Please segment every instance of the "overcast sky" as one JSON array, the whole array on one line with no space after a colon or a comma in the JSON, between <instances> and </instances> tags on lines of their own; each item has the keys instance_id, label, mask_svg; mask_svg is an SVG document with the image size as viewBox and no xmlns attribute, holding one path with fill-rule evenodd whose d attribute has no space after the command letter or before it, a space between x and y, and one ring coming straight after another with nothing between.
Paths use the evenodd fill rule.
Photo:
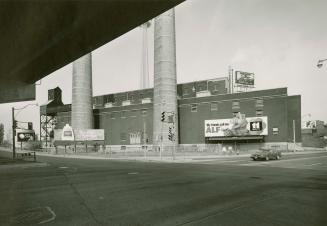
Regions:
<instances>
[{"instance_id":1,"label":"overcast sky","mask_svg":"<svg viewBox=\"0 0 327 226\"><path fill-rule=\"evenodd\" d=\"M283 87L288 87L288 95L302 95L302 115L311 114L311 119L317 119L327 121L327 104L325 91L327 83L327 62L320 70L316 66L318 59L327 59L327 0L321 0L218 0L187 0L175 8L176 16L177 82L181 83L227 76L229 64L235 69L255 73L255 83L256 89L265 89ZM140 76L142 35L140 27L135 29L103 46L93 52L93 95L98 95L138 89ZM11 106L20 107L30 103L44 104L47 99L47 90L59 86L63 91L63 100L65 104L71 103L72 64L65 67L53 73L42 79L41 84L37 86L36 101L7 104L0 104L0 123L4 123L6 131L11 125ZM17 114L17 119L23 121L33 121L38 134L39 114L39 107L30 106ZM149 51L150 83L153 87L153 25L149 31ZM306 115L303 119L310 119Z\"/></svg>"}]
</instances>

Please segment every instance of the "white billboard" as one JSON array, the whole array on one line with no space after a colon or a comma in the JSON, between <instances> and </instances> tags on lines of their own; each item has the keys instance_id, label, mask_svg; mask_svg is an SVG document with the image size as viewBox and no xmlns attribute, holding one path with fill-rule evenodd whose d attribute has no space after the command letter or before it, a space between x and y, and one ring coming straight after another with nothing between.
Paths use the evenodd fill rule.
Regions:
<instances>
[{"instance_id":1,"label":"white billboard","mask_svg":"<svg viewBox=\"0 0 327 226\"><path fill-rule=\"evenodd\" d=\"M243 115L239 115L234 118L225 119L221 119L205 120L205 137L222 137L243 136L268 135L268 120L267 116L257 117L246 117Z\"/></svg>"}]
</instances>

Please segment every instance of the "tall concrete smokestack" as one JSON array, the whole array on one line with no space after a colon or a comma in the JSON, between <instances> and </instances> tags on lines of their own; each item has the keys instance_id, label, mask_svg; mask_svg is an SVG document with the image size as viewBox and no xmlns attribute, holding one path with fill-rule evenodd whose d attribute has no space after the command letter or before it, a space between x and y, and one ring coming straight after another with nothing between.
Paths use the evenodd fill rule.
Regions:
<instances>
[{"instance_id":1,"label":"tall concrete smokestack","mask_svg":"<svg viewBox=\"0 0 327 226\"><path fill-rule=\"evenodd\" d=\"M163 146L170 145L174 145L178 143L178 126L177 121L178 117L177 112L177 94L176 71L176 52L175 29L175 14L174 9L172 9L162 14L155 19L154 42L154 102L153 106L154 110L153 114L154 118L153 123L153 144L157 146L161 144L161 136ZM164 123L161 120L161 116L162 112L173 112L175 116L175 125L172 131L175 136L174 142L168 139L168 131L172 124ZM171 113L167 113L166 117Z\"/></svg>"},{"instance_id":2,"label":"tall concrete smokestack","mask_svg":"<svg viewBox=\"0 0 327 226\"><path fill-rule=\"evenodd\" d=\"M72 122L72 129L93 129L93 117L92 94L92 57L91 53L85 55L73 62L73 69L72 92L72 116L71 114Z\"/></svg>"}]
</instances>

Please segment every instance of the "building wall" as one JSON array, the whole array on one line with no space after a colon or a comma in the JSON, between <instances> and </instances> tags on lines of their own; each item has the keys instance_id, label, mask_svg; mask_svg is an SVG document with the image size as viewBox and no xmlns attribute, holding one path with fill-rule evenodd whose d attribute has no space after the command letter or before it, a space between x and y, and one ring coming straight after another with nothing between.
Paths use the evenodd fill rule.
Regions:
<instances>
[{"instance_id":1,"label":"building wall","mask_svg":"<svg viewBox=\"0 0 327 226\"><path fill-rule=\"evenodd\" d=\"M257 109L264 116L268 116L268 136L265 137L265 142L286 142L288 138L288 132L290 124L288 122L288 105L290 105L290 109L299 110L298 99L293 97L294 101L289 101L289 97L285 95L285 89L280 89L278 90L268 90L244 93L240 94L234 94L219 96L214 96L202 98L196 98L180 101L179 109L180 113L180 143L193 144L205 142L204 131L204 121L211 119L227 119L233 117L233 113L240 112L248 117L253 117L257 116ZM211 108L212 103L218 103L218 110L212 111ZM296 120L300 120L300 112L298 113L291 111L293 117L297 117ZM197 111L192 113L191 106L196 104L197 108ZM279 132L275 136L273 133L273 128L278 128ZM258 105L256 100L263 100L263 105ZM239 107L233 107L233 102L239 102ZM275 92L279 90L279 94ZM300 137L296 140L299 141Z\"/></svg>"},{"instance_id":2,"label":"building wall","mask_svg":"<svg viewBox=\"0 0 327 226\"><path fill-rule=\"evenodd\" d=\"M146 138L148 138L148 143L152 143L152 126L153 128L152 120L153 114L152 103L146 104L138 104L126 106L115 107L100 109L94 111L95 124L96 128L103 129L105 130L105 140L106 144L117 145L142 144L146 142ZM132 139L130 139L130 134L133 134L135 139L139 138L139 142Z\"/></svg>"},{"instance_id":3,"label":"building wall","mask_svg":"<svg viewBox=\"0 0 327 226\"><path fill-rule=\"evenodd\" d=\"M287 96L287 88L283 88L231 94L227 94L227 89L226 80L219 80L212 82L203 81L178 85L178 89L179 141L180 144L201 144L205 143L204 130L204 121L210 119L228 119L233 117L233 113L240 112L248 117L263 116L268 116L268 135L264 139L265 142L293 142L293 125L292 120L295 119L296 123L296 142L301 142L301 96ZM105 129L106 144L115 145L127 145L135 143L135 139L130 140L130 134L135 134L140 137L137 141L142 145L148 137L148 143L152 145L153 114L152 89L148 89L115 94L111 94L102 96L94 97L94 121L95 129ZM66 123L70 124L70 112L58 112L57 117L57 129L62 128ZM206 90L207 83L209 86L210 96L198 97L195 89ZM131 105L122 106L122 102L130 100ZM151 103L141 103L144 98L150 99ZM278 134L273 134L273 128L278 128ZM218 87L220 87L217 95L212 94ZM104 107L106 103L113 103L111 107ZM192 111L193 106L196 105L196 112ZM236 101L239 105L234 105ZM193 89L194 85L198 87ZM217 108L211 108L217 105Z\"/></svg>"},{"instance_id":4,"label":"building wall","mask_svg":"<svg viewBox=\"0 0 327 226\"><path fill-rule=\"evenodd\" d=\"M287 100L288 100L287 104L288 108L287 110L288 118L288 136L290 141L292 142L293 140L293 120L295 120L295 140L296 142L300 142L302 141L301 124L301 96L299 95L295 96L289 96Z\"/></svg>"}]
</instances>

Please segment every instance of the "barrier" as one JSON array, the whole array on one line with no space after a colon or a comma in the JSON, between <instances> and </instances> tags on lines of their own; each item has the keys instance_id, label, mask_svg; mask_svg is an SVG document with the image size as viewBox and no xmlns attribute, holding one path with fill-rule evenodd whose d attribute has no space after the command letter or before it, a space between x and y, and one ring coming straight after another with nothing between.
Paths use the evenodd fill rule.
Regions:
<instances>
[{"instance_id":1,"label":"barrier","mask_svg":"<svg viewBox=\"0 0 327 226\"><path fill-rule=\"evenodd\" d=\"M16 158L20 158L22 159L29 158L33 158L34 162L36 162L36 152L34 151L19 151L17 152L16 153Z\"/></svg>"}]
</instances>

